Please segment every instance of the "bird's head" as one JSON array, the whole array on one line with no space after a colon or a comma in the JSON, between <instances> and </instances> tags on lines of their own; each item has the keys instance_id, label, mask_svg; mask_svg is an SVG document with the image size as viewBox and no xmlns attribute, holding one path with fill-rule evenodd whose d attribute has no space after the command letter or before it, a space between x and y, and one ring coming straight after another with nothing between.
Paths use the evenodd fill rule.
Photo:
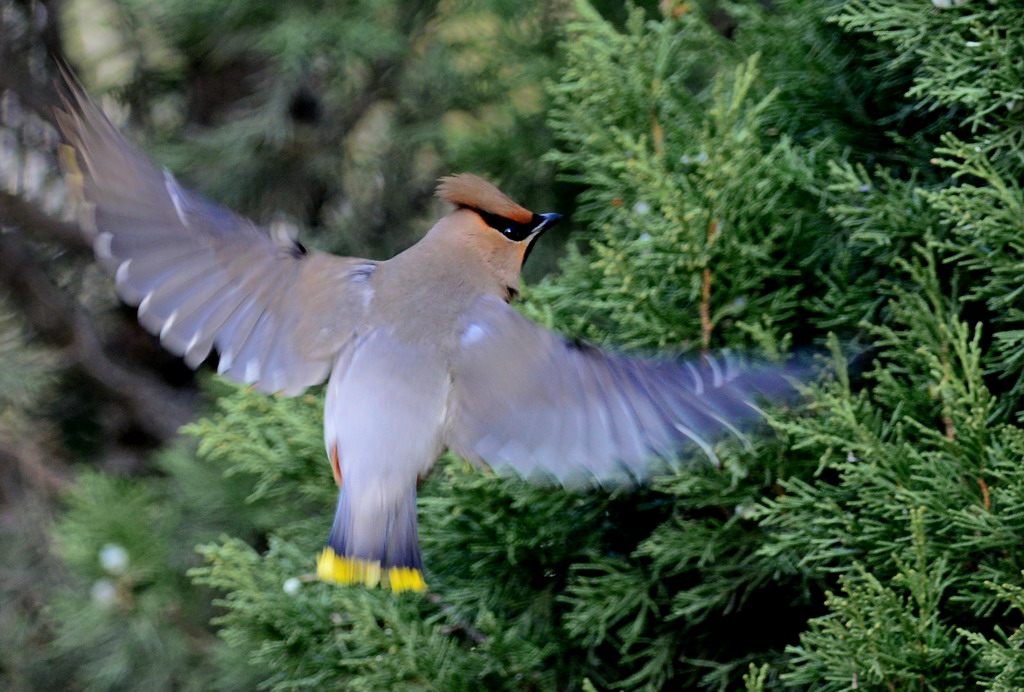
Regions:
<instances>
[{"instance_id":1,"label":"bird's head","mask_svg":"<svg viewBox=\"0 0 1024 692\"><path fill-rule=\"evenodd\" d=\"M467 209L475 212L486 226L499 234L507 240L516 243L530 243L539 235L558 221L562 216L556 213L536 214L519 205L493 185L480 177L470 174L461 174L442 178L437 189L437 196L459 208Z\"/></svg>"},{"instance_id":2,"label":"bird's head","mask_svg":"<svg viewBox=\"0 0 1024 692\"><path fill-rule=\"evenodd\" d=\"M562 217L556 213L536 214L519 205L493 185L480 177L470 174L461 174L441 179L437 192L438 197L456 206L457 223L451 226L466 244L482 252L495 267L518 274L535 240Z\"/></svg>"}]
</instances>

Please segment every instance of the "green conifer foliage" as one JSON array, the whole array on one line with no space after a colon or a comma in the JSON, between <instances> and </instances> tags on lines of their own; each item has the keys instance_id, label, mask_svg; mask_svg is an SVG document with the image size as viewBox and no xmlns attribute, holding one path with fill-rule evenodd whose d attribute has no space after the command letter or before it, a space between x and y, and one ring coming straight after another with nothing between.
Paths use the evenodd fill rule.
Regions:
<instances>
[{"instance_id":1,"label":"green conifer foliage","mask_svg":"<svg viewBox=\"0 0 1024 692\"><path fill-rule=\"evenodd\" d=\"M311 571L310 557L322 536L307 523L281 526L274 535L293 537L304 549L273 539L265 557L237 540L203 549L213 566L197 572L203 581L228 592L224 636L256 653L261 661L283 668L282 690L293 680L360 687L369 678L361 667L384 630L390 655L380 660L372 685L409 683L411 674L401 661L421 650L452 664L434 669L433 685L457 689L467 684L458 671L485 650L492 659L477 679L509 689L578 687L585 679L600 688L652 689L737 682L755 655L777 658L793 624L736 637L732 630L751 617L781 618L782 611L810 607L792 560L757 560L764 538L749 517L761 496L774 485L780 441L765 440L751 453L725 445L726 473L699 465L635 493L597 491L582 495L479 476L452 461L421 492L422 532L429 578L439 597L432 614L421 602L312 584L290 597L259 595ZM555 122L560 139L587 142L586 149L569 149L581 169L605 172L610 190L593 180L584 207L597 236L591 255L571 257L561 278L534 289L527 311L545 321L577 327L586 308L589 337L637 346L701 347L705 335L693 308L704 299L704 269L714 269L708 317L714 345L759 343L776 352L785 347L785 326L795 324L798 264L787 249L821 213L810 187L815 155L765 133L760 117L771 99L750 94L759 73L753 58L713 79L697 70L692 85L685 80L692 55L681 49L684 31L672 20L647 24L636 12L622 33L598 18L577 26L565 79L554 89L561 110ZM225 450L276 435L277 415L255 422L233 415L204 430L206 445ZM325 598L340 619L335 627L267 632L295 620L288 611ZM282 643L313 637L318 660L341 648L325 678L313 678L316 664L305 651L282 648ZM635 79L657 61L673 84L654 98ZM267 479L279 463L252 449L234 459ZM619 101L634 104L642 116L610 125L617 112L578 106ZM652 139L650 106L664 103L663 140ZM354 614L378 612L376 630L365 633ZM409 629L426 617L442 626L413 635ZM695 17L685 25L711 40L720 41ZM637 309L631 282L652 288ZM616 196L638 189L646 196L615 204ZM292 498L299 479L279 479ZM721 224L722 231L708 243L711 221ZM318 522L326 527L330 505L325 502ZM682 139L696 131L697 143Z\"/></svg>"},{"instance_id":2,"label":"green conifer foliage","mask_svg":"<svg viewBox=\"0 0 1024 692\"><path fill-rule=\"evenodd\" d=\"M385 258L405 248L427 229L438 208L431 203L438 176L468 168L502 178L513 193L547 187L551 171L535 164L549 140L543 120L541 80L551 73L559 11L549 2L352 0L342 3L241 1L226 9L220 0L124 0L111 21L132 58L130 69L124 69L124 57L88 56L101 70L97 80L123 91L138 123L151 133L163 162L205 193L264 223L283 215L308 230L319 246L346 254ZM75 9L88 14L90 0L76 0Z\"/></svg>"},{"instance_id":3,"label":"green conifer foliage","mask_svg":"<svg viewBox=\"0 0 1024 692\"><path fill-rule=\"evenodd\" d=\"M816 224L816 206L810 192L813 156L795 148L788 138L769 135L763 117L775 94L757 98L751 90L760 77L756 55L710 80L709 72L722 58L724 40L695 15L684 15L684 21L646 22L642 13L635 10L624 33L600 23L582 24L567 47L568 67L554 91L553 129L566 148L550 156L578 182L587 185L578 213L594 233L587 255L574 254L562 265L562 277L538 290L538 299L553 306L563 327L601 341L610 333L621 346L687 349L740 342L733 332L715 339L720 328L778 337L785 332L775 325L795 317L799 287L797 257L806 232Z\"/></svg>"},{"instance_id":4,"label":"green conifer foliage","mask_svg":"<svg viewBox=\"0 0 1024 692\"><path fill-rule=\"evenodd\" d=\"M234 471L258 474L255 496L283 505L263 554L236 537L201 548L210 565L193 571L195 579L229 594L221 602L227 613L216 620L226 640L275 672L266 682L275 691L323 686L358 690L409 689L428 683L444 689L465 690L493 687L520 689L550 686L561 677L551 658L560 651L550 642L553 573L567 557L540 547L561 544L570 556L585 550L568 542L565 530L551 515L581 502L564 492L554 501L538 490L514 493L505 482L468 472L453 461L443 466L424 488L421 511L428 575L438 588L436 596L394 595L386 591L343 588L315 581L313 559L325 538L333 512L335 491L322 447L318 410L298 400L272 399L243 390L221 400L222 414L196 426L204 441L200 452L231 464ZM489 610L490 603L501 605L502 613Z\"/></svg>"},{"instance_id":5,"label":"green conifer foliage","mask_svg":"<svg viewBox=\"0 0 1024 692\"><path fill-rule=\"evenodd\" d=\"M214 615L207 590L193 586L185 573L200 562L195 545L227 531L252 539L254 530L271 514L268 507L244 501L252 487L243 478L224 483L223 468L197 459L193 450L183 445L163 452L159 464L166 477L144 481L121 479L99 472L82 473L67 496L67 512L54 530L55 550L75 576L55 596L46 615L57 631L52 656L75 672L65 684L95 690L252 689L266 674L220 642L206 623Z\"/></svg>"},{"instance_id":6,"label":"green conifer foliage","mask_svg":"<svg viewBox=\"0 0 1024 692\"><path fill-rule=\"evenodd\" d=\"M124 482L87 475L77 487L61 536L65 557L85 585L58 612L64 650L90 663L83 678L93 689L125 687L123 651L159 650L165 681L258 677L265 689L624 690L695 689L1022 689L1024 599L1024 436L1018 414L1024 379L1020 294L1024 161L1019 104L1024 16L1020 3L882 1L689 4L661 3L661 18L633 9L622 27L607 21L585 0L576 0L564 46L565 68L550 88L557 148L548 157L582 192L577 213L588 240L570 251L560 274L529 288L523 310L537 321L620 348L689 352L733 346L774 358L797 345L824 348L826 373L807 385L800 404L770 410L773 429L754 432L752 450L724 440L719 470L684 449L679 466L642 489L605 488L577 494L489 475L446 457L421 490L419 505L429 596L333 586L315 581L313 558L327 532L336 494L322 448L318 395L283 400L232 387L190 432L198 438L199 460L176 453L163 478ZM200 602L206 586L219 593L215 625L226 647L197 648L165 613ZM123 546L132 559L113 593L134 606L105 612L83 590L106 576L97 557L110 542ZM738 21L735 36L724 37L708 18L724 6ZM202 541L202 566L182 549ZM104 635L87 648L85 624ZM228 649L252 668L213 655ZM98 508L122 497L114 512Z\"/></svg>"},{"instance_id":7,"label":"green conifer foliage","mask_svg":"<svg viewBox=\"0 0 1024 692\"><path fill-rule=\"evenodd\" d=\"M1023 681L1015 661L1021 642L1004 635L1020 626L1013 593L1021 578L1019 488L1022 437L1017 422L1020 382L1017 247L1022 223L1020 118L1012 112L1019 83L1005 87L1006 74L1019 73L1024 17L1015 4L936 3L933 9L909 3L847 3L838 17L840 25L873 34L888 65L912 71L909 93L919 110L953 107L969 130L946 133L931 164L952 171L952 183L922 187L880 172L865 179L873 204L837 204L831 210L856 243L868 241L880 250L879 313L867 318L881 357L863 390L854 391L842 380L817 398L818 417L786 429L805 446L821 454L818 478L784 481L786 495L766 505L765 526L781 528L768 550L779 551L798 531L802 537L793 552L811 571L841 573L845 596L828 596L829 614L808 624L786 680L823 689L848 689L851 684L895 688L947 689L983 686L998 689L1018 689ZM883 191L904 188L901 199ZM1005 40L987 41L991 31Z\"/></svg>"}]
</instances>

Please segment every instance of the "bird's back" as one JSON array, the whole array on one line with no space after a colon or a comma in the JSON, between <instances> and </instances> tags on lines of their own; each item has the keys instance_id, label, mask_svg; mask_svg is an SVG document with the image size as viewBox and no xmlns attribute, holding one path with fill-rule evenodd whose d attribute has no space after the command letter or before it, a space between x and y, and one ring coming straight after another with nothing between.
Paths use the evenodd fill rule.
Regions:
<instances>
[{"instance_id":1,"label":"bird's back","mask_svg":"<svg viewBox=\"0 0 1024 692\"><path fill-rule=\"evenodd\" d=\"M507 298L507 288L484 263L474 249L461 242L458 236L446 232L443 219L421 242L378 266L372 281L372 295L367 317L366 332L384 328L406 346L420 350L425 361L448 362L457 346L465 318L485 295Z\"/></svg>"}]
</instances>

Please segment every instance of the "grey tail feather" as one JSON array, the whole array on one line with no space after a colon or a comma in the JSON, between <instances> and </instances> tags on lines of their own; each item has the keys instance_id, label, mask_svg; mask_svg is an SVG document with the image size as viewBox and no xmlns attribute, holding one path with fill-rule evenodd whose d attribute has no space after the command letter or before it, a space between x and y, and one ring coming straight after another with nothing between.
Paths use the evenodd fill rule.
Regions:
<instances>
[{"instance_id":1,"label":"grey tail feather","mask_svg":"<svg viewBox=\"0 0 1024 692\"><path fill-rule=\"evenodd\" d=\"M418 540L416 498L416 490L412 488L405 497L390 507L384 506L379 511L367 516L354 516L349 490L340 492L333 526L327 544L338 556L354 558L371 562L379 562L383 569L401 567L422 570L422 559Z\"/></svg>"}]
</instances>

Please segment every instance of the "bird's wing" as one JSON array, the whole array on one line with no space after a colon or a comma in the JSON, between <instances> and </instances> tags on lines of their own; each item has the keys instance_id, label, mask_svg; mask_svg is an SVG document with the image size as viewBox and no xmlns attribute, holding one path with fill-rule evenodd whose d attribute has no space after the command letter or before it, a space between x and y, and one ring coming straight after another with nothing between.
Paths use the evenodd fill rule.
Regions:
<instances>
[{"instance_id":1,"label":"bird's wing","mask_svg":"<svg viewBox=\"0 0 1024 692\"><path fill-rule=\"evenodd\" d=\"M117 291L125 302L137 306L140 323L159 336L162 344L195 368L215 347L220 355L219 372L239 382L256 384L262 391L295 394L327 377L335 353L347 340L368 305L371 290L368 281L376 265L371 261L312 252L282 233L277 235L179 185L170 173L156 167L128 143L68 74L64 111L58 111L58 122L68 145L61 152L70 188L84 196L99 264L116 278Z\"/></svg>"},{"instance_id":2,"label":"bird's wing","mask_svg":"<svg viewBox=\"0 0 1024 692\"><path fill-rule=\"evenodd\" d=\"M510 467L524 476L552 476L564 484L577 484L590 478L603 482L640 479L648 475L653 455L669 455L689 440L717 463L712 443L721 431L730 431L743 438L739 427L759 415L753 400L759 396L774 398L793 389L782 369L745 364L727 356L696 361L650 361L613 354L565 338L535 324L498 299L485 298L466 316L452 372L453 396L447 444L459 454L499 469Z\"/></svg>"}]
</instances>

